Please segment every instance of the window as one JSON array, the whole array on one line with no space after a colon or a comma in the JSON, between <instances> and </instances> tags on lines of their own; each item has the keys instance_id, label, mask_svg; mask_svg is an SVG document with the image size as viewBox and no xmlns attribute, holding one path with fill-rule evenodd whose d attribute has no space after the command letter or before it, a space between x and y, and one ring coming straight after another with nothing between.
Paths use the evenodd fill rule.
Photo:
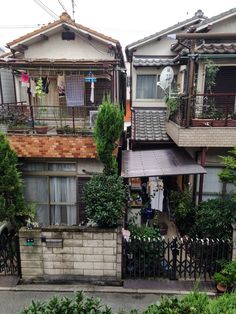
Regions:
<instances>
[{"instance_id":1,"label":"window","mask_svg":"<svg viewBox=\"0 0 236 314\"><path fill-rule=\"evenodd\" d=\"M157 86L157 83L160 79L160 75L137 75L136 96L137 99L164 99L166 95L167 95L171 92L176 91L177 88L176 83L177 77L175 74L173 81L171 85L171 88L169 88L165 91L159 86Z\"/></svg>"},{"instance_id":2,"label":"window","mask_svg":"<svg viewBox=\"0 0 236 314\"><path fill-rule=\"evenodd\" d=\"M78 224L78 216L84 215L84 204L77 192L82 193L83 186L86 180L80 182L80 189L77 188L76 165L75 163L44 163L40 162L38 163L32 163L24 164L23 168L24 170L24 189L25 197L28 202L32 202L36 204L37 221L42 225L74 225Z\"/></svg>"},{"instance_id":3,"label":"window","mask_svg":"<svg viewBox=\"0 0 236 314\"><path fill-rule=\"evenodd\" d=\"M137 75L137 79L136 98L139 99L156 99L157 95L157 76L155 75Z\"/></svg>"}]
</instances>

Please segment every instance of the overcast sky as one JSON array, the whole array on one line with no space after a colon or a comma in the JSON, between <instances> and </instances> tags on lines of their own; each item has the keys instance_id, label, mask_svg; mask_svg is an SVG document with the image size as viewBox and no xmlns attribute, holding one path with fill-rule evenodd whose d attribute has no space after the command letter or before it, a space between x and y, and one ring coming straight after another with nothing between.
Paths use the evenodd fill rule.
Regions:
<instances>
[{"instance_id":1,"label":"overcast sky","mask_svg":"<svg viewBox=\"0 0 236 314\"><path fill-rule=\"evenodd\" d=\"M123 48L128 44L145 37L192 16L200 8L206 16L210 17L235 7L236 3L235 0L214 1L210 0L146 0L142 1L136 0L74 0L76 4L76 11L75 18L76 22L112 37L120 41ZM6 43L20 36L33 30L33 28L19 28L19 26L42 24L55 20L47 13L33 0L0 0L0 46L4 47ZM64 11L57 0L40 0L45 4L58 16ZM71 0L61 0L62 3L72 16ZM4 28L4 26L18 26L18 28Z\"/></svg>"}]
</instances>

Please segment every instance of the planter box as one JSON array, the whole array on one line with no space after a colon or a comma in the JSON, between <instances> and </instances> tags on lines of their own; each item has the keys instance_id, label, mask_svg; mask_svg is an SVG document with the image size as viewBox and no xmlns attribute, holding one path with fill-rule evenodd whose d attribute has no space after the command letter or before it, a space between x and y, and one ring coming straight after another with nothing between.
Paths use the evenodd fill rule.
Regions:
<instances>
[{"instance_id":1,"label":"planter box","mask_svg":"<svg viewBox=\"0 0 236 314\"><path fill-rule=\"evenodd\" d=\"M48 126L46 125L44 126L35 126L34 128L37 134L47 134L48 128Z\"/></svg>"},{"instance_id":2,"label":"planter box","mask_svg":"<svg viewBox=\"0 0 236 314\"><path fill-rule=\"evenodd\" d=\"M212 122L212 126L215 127L225 127L226 123L226 121L224 120L213 120Z\"/></svg>"},{"instance_id":3,"label":"planter box","mask_svg":"<svg viewBox=\"0 0 236 314\"><path fill-rule=\"evenodd\" d=\"M229 127L236 127L236 120L232 119L230 119L226 121L226 125Z\"/></svg>"},{"instance_id":4,"label":"planter box","mask_svg":"<svg viewBox=\"0 0 236 314\"><path fill-rule=\"evenodd\" d=\"M12 134L29 134L30 133L30 129L19 129L15 128L17 129L9 129L8 128L7 133Z\"/></svg>"},{"instance_id":5,"label":"planter box","mask_svg":"<svg viewBox=\"0 0 236 314\"><path fill-rule=\"evenodd\" d=\"M208 127L212 125L212 123L213 119L192 119L192 126L195 127Z\"/></svg>"}]
</instances>

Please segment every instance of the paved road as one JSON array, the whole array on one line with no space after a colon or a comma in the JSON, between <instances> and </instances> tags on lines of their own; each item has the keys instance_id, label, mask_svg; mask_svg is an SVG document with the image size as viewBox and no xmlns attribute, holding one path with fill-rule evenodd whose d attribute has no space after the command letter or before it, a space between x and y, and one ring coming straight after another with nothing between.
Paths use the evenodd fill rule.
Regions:
<instances>
[{"instance_id":1,"label":"paved road","mask_svg":"<svg viewBox=\"0 0 236 314\"><path fill-rule=\"evenodd\" d=\"M64 293L46 292L12 291L0 291L0 314L18 314L24 307L29 305L32 300L46 300L50 298L55 295L61 295L69 297L74 294L69 292ZM121 310L130 310L134 308L137 308L141 310L145 308L150 304L156 302L159 296L152 294L133 294L115 293L111 293L98 292L94 293L85 293L89 296L99 297L103 303L108 305L113 309L114 313L118 313Z\"/></svg>"}]
</instances>

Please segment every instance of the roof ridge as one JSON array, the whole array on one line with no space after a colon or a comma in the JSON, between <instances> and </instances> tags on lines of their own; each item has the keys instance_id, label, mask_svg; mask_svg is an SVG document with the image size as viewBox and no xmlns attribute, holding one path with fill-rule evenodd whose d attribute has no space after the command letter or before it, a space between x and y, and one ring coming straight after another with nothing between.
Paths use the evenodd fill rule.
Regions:
<instances>
[{"instance_id":1,"label":"roof ridge","mask_svg":"<svg viewBox=\"0 0 236 314\"><path fill-rule=\"evenodd\" d=\"M109 41L114 42L114 43L119 45L119 41L103 34L92 29L77 23L71 19L70 15L68 13L64 12L60 15L59 19L44 25L41 27L33 31L19 37L6 44L8 48L13 45L17 44L17 43L30 38L35 35L37 35L44 31L45 31L53 27L61 24L62 23L66 23L71 25L79 29L89 32L94 35Z\"/></svg>"},{"instance_id":2,"label":"roof ridge","mask_svg":"<svg viewBox=\"0 0 236 314\"><path fill-rule=\"evenodd\" d=\"M128 48L137 44L140 44L145 41L149 39L156 38L154 37L159 36L164 33L171 31L173 29L174 29L179 26L180 27L192 21L196 20L200 20L206 18L203 14L203 16L198 16L195 14L194 16L190 18L183 21L177 23L160 31L148 36L147 36L140 40L138 40L126 46L126 49L130 49Z\"/></svg>"},{"instance_id":3,"label":"roof ridge","mask_svg":"<svg viewBox=\"0 0 236 314\"><path fill-rule=\"evenodd\" d=\"M227 16L227 15L232 13L236 13L236 7L232 8L226 11L220 13L212 17L206 19L202 21L199 25L199 27L204 26L202 25L208 24L222 17Z\"/></svg>"}]
</instances>

